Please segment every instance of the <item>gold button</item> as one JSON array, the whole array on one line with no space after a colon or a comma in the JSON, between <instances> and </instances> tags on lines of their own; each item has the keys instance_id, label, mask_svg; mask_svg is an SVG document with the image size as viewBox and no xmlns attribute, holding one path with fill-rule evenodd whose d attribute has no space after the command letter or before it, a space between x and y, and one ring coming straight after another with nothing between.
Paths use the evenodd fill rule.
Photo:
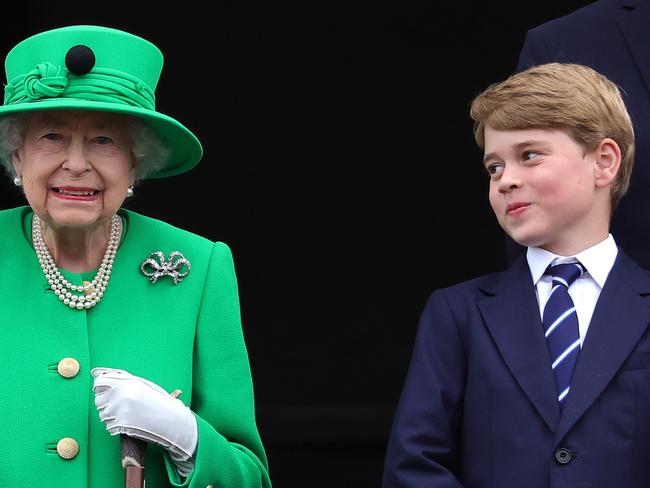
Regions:
<instances>
[{"instance_id":1,"label":"gold button","mask_svg":"<svg viewBox=\"0 0 650 488\"><path fill-rule=\"evenodd\" d=\"M72 358L63 358L58 364L57 369L60 375L65 378L73 378L78 374L80 367L79 363L76 359Z\"/></svg>"},{"instance_id":2,"label":"gold button","mask_svg":"<svg viewBox=\"0 0 650 488\"><path fill-rule=\"evenodd\" d=\"M79 450L79 446L76 440L69 438L62 438L57 444L57 452L61 458L66 459L71 459L78 455Z\"/></svg>"}]
</instances>

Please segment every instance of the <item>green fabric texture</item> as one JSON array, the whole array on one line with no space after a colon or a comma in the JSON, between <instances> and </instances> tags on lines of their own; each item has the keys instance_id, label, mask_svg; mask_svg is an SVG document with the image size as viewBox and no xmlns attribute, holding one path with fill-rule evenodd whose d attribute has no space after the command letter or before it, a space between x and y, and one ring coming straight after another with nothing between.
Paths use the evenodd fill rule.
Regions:
<instances>
[{"instance_id":1,"label":"green fabric texture","mask_svg":"<svg viewBox=\"0 0 650 488\"><path fill-rule=\"evenodd\" d=\"M61 303L48 286L31 244L31 208L22 207L0 212L0 274L10 278L0 281L0 357L15 368L0 384L0 415L7 420L2 430L12 445L0 462L0 487L25 488L44 484L82 488L115 488L124 482L119 438L110 435L99 419L94 403L90 370L94 367L120 368L150 380L169 391L182 389L181 398L196 415L199 435L195 469L182 484L162 448L149 444L146 467L147 488L178 486L200 488L208 486L246 488L271 487L266 456L256 425L253 386L240 316L237 281L231 252L225 243L217 243L131 211L119 210L127 229L116 255L110 282L101 302L93 310L73 310ZM140 272L140 263L158 249L168 256L171 251L180 251L192 264L190 274L176 286L168 276L153 283ZM66 436L79 442L80 453L69 461L57 455L56 443ZM79 374L67 380L57 373L57 363L68 356L80 362ZM94 275L64 272L75 284Z\"/></svg>"},{"instance_id":2,"label":"green fabric texture","mask_svg":"<svg viewBox=\"0 0 650 488\"><path fill-rule=\"evenodd\" d=\"M144 83L126 73L115 70L96 68L93 72L82 77L70 77L65 68L47 62L39 64L36 68L24 75L20 75L9 82L5 87L5 104L9 105L20 102L26 98L34 100L60 96L66 96L93 101L111 102L143 107L151 110L155 109L155 95Z\"/></svg>"},{"instance_id":3,"label":"green fabric texture","mask_svg":"<svg viewBox=\"0 0 650 488\"><path fill-rule=\"evenodd\" d=\"M5 60L6 79L4 103L0 108L0 115L39 110L62 110L67 109L104 111L130 115L144 119L170 151L170 155L163 168L148 174L146 178L168 177L188 171L198 164L203 154L201 143L191 131L179 122L155 110L155 91L163 67L163 55L155 45L145 39L117 29L88 25L75 25L46 31L27 38L11 49ZM66 56L72 48L77 46L84 46L90 49L94 56L94 63L91 70L84 74L74 74L67 69Z\"/></svg>"}]
</instances>

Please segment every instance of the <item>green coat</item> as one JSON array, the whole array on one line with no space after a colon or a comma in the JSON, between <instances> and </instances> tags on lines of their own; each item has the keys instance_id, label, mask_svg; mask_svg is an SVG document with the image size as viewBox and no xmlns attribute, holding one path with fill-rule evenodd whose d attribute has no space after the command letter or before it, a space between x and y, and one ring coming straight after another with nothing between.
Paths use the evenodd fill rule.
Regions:
<instances>
[{"instance_id":1,"label":"green coat","mask_svg":"<svg viewBox=\"0 0 650 488\"><path fill-rule=\"evenodd\" d=\"M0 212L0 357L5 369L0 386L0 428L6 447L0 461L0 487L13 488L44 486L76 488L114 488L123 486L120 441L106 431L95 408L90 370L94 367L120 368L155 382L168 391L182 389L181 399L190 406L198 419L198 442L195 470L181 485L163 449L149 445L146 467L147 488L177 486L226 488L271 487L265 453L256 427L252 380L241 326L236 277L229 247L130 211L120 210L126 230L116 256L110 282L100 303L90 310L71 310L56 298L44 277L31 244L31 208L23 207ZM153 283L140 271L140 265L155 250L166 254L179 250L191 263L191 272L176 286L168 275ZM63 438L73 438L79 445L79 454L67 461L58 455L56 445ZM75 358L81 366L78 375L65 379L56 368L62 358ZM68 279L78 284L95 273L79 275L65 272Z\"/></svg>"}]
</instances>

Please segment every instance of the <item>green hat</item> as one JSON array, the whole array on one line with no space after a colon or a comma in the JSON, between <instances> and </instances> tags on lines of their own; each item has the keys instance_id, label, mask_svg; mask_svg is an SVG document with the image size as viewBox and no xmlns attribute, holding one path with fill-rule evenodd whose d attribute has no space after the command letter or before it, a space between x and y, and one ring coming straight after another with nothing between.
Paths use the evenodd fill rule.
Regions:
<instances>
[{"instance_id":1,"label":"green hat","mask_svg":"<svg viewBox=\"0 0 650 488\"><path fill-rule=\"evenodd\" d=\"M0 108L0 115L39 110L68 109L93 110L132 115L143 119L170 151L167 160L162 168L149 174L146 178L156 178L176 175L192 169L202 158L202 146L194 134L179 122L155 110L155 91L163 65L163 55L155 45L145 39L120 30L96 26L79 25L50 30L34 35L16 45L8 54L5 61L6 81L4 103Z\"/></svg>"}]
</instances>

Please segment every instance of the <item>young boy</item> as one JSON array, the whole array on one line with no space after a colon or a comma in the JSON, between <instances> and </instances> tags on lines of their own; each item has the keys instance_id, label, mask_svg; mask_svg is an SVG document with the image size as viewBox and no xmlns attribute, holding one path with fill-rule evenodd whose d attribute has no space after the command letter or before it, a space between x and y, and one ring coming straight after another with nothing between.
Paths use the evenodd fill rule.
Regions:
<instances>
[{"instance_id":1,"label":"young boy","mask_svg":"<svg viewBox=\"0 0 650 488\"><path fill-rule=\"evenodd\" d=\"M484 164L490 179L489 200L501 227L528 250L505 272L490 275L433 292L423 312L412 359L387 448L383 487L547 488L552 487L628 488L650 486L650 274L618 250L608 225L614 208L627 189L634 158L634 137L631 122L616 85L591 69L580 65L551 63L534 67L489 87L471 103L477 143L484 151Z\"/></svg>"}]
</instances>

